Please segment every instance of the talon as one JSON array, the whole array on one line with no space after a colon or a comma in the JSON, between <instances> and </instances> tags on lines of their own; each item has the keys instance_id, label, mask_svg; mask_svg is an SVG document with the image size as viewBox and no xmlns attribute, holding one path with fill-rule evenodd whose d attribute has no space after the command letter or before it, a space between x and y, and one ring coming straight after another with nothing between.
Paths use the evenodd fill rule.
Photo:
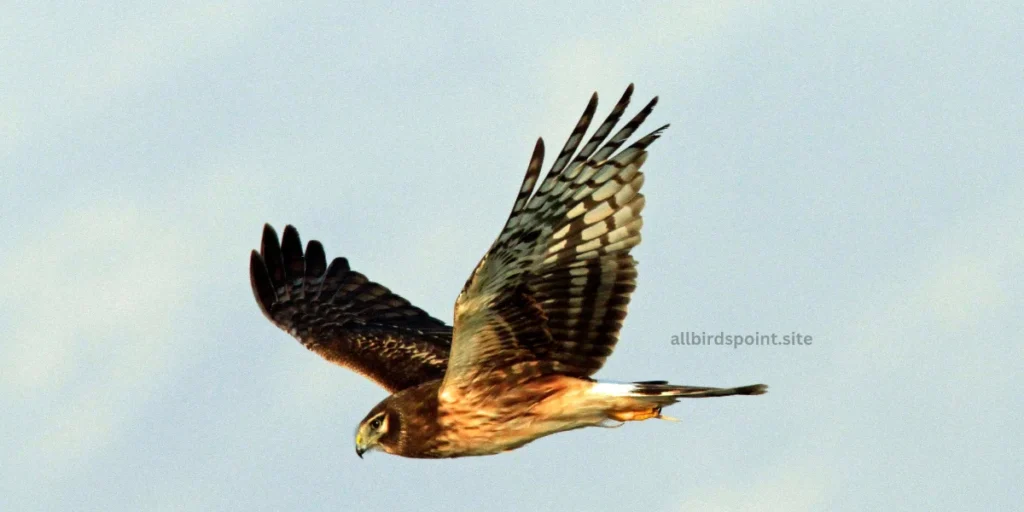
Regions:
<instances>
[{"instance_id":1,"label":"talon","mask_svg":"<svg viewBox=\"0 0 1024 512\"><path fill-rule=\"evenodd\" d=\"M609 413L608 417L612 419L625 422L626 421L640 421L652 418L656 418L661 416L661 406L653 409L641 411L626 411Z\"/></svg>"}]
</instances>

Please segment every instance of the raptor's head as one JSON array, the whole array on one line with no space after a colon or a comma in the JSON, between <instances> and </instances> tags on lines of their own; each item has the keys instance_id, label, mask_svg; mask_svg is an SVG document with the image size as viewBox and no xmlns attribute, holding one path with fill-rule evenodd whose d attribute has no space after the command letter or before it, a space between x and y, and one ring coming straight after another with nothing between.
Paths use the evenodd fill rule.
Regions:
<instances>
[{"instance_id":1,"label":"raptor's head","mask_svg":"<svg viewBox=\"0 0 1024 512\"><path fill-rule=\"evenodd\" d=\"M361 458L363 453L375 449L379 449L389 453L394 453L398 446L401 430L400 426L401 416L389 397L374 407L360 423L357 429L355 438L356 450L357 455Z\"/></svg>"},{"instance_id":2,"label":"raptor's head","mask_svg":"<svg viewBox=\"0 0 1024 512\"><path fill-rule=\"evenodd\" d=\"M367 451L377 449L390 454L418 458L438 456L436 450L439 435L441 430L438 423L438 392L441 381L435 380L414 387L401 390L383 400L374 407L359 424L356 433L356 453L360 456Z\"/></svg>"}]
</instances>

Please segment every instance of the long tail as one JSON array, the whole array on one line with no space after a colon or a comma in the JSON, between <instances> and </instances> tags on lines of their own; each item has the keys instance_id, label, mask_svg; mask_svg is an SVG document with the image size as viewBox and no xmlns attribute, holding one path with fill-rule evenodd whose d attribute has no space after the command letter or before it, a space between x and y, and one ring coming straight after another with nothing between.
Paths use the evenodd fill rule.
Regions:
<instances>
[{"instance_id":1,"label":"long tail","mask_svg":"<svg viewBox=\"0 0 1024 512\"><path fill-rule=\"evenodd\" d=\"M766 393L767 385L760 384L729 388L685 386L668 384L667 381L647 381L631 383L613 383L599 382L595 384L591 391L606 396L610 399L607 414L608 418L617 421L635 421L653 418L672 419L661 414L662 407L673 404L683 398L699 398L741 395L758 395Z\"/></svg>"},{"instance_id":2,"label":"long tail","mask_svg":"<svg viewBox=\"0 0 1024 512\"><path fill-rule=\"evenodd\" d=\"M675 385L669 384L665 381L633 382L634 389L631 394L635 396L654 396L680 398L695 398L716 397L738 395L759 395L767 392L767 385L759 384L728 388L702 387Z\"/></svg>"}]
</instances>

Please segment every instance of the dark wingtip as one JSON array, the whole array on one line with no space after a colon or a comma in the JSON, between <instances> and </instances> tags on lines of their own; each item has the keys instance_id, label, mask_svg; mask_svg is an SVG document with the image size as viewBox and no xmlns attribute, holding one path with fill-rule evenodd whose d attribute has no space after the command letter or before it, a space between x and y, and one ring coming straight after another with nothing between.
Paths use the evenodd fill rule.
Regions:
<instances>
[{"instance_id":1,"label":"dark wingtip","mask_svg":"<svg viewBox=\"0 0 1024 512\"><path fill-rule=\"evenodd\" d=\"M631 82L627 87L620 99L617 103L616 109L624 110L629 103L630 103L631 97L634 91L634 87Z\"/></svg>"},{"instance_id":2,"label":"dark wingtip","mask_svg":"<svg viewBox=\"0 0 1024 512\"><path fill-rule=\"evenodd\" d=\"M250 283L255 298L262 312L269 318L271 306L276 302L277 298L272 280L264 259L257 250L252 250L250 258Z\"/></svg>"},{"instance_id":3,"label":"dark wingtip","mask_svg":"<svg viewBox=\"0 0 1024 512\"><path fill-rule=\"evenodd\" d=\"M287 225L283 232L280 246L285 272L288 279L295 279L303 276L305 272L304 269L305 265L302 244L297 229L291 225Z\"/></svg>"},{"instance_id":4,"label":"dark wingtip","mask_svg":"<svg viewBox=\"0 0 1024 512\"><path fill-rule=\"evenodd\" d=\"M251 273L257 266L262 266L262 258L257 250L252 250L250 257L250 269Z\"/></svg>"},{"instance_id":5,"label":"dark wingtip","mask_svg":"<svg viewBox=\"0 0 1024 512\"><path fill-rule=\"evenodd\" d=\"M661 137L663 133L670 125L666 124L654 130L632 144L631 147L641 149L639 150L644 150Z\"/></svg>"},{"instance_id":6,"label":"dark wingtip","mask_svg":"<svg viewBox=\"0 0 1024 512\"><path fill-rule=\"evenodd\" d=\"M348 261L346 257L335 257L331 262L328 268L327 274L330 276L334 276L351 271L351 268Z\"/></svg>"},{"instance_id":7,"label":"dark wingtip","mask_svg":"<svg viewBox=\"0 0 1024 512\"><path fill-rule=\"evenodd\" d=\"M326 271L327 265L325 252L321 243L316 240L312 240L307 243L305 254L305 274L307 278L314 278L320 276Z\"/></svg>"},{"instance_id":8,"label":"dark wingtip","mask_svg":"<svg viewBox=\"0 0 1024 512\"><path fill-rule=\"evenodd\" d=\"M284 278L284 271L280 243L276 231L267 223L264 228L260 251L261 256L269 277L272 283L280 283Z\"/></svg>"},{"instance_id":9,"label":"dark wingtip","mask_svg":"<svg viewBox=\"0 0 1024 512\"><path fill-rule=\"evenodd\" d=\"M263 230L262 237L262 244L265 246L269 240L271 240L276 244L278 240L278 236L276 231L269 223L265 223Z\"/></svg>"}]
</instances>

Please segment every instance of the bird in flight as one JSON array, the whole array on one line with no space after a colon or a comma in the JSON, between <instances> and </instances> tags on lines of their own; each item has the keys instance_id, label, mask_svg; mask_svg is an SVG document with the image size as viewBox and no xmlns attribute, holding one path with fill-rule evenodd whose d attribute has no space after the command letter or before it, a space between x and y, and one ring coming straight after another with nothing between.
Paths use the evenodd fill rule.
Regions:
<instances>
[{"instance_id":1,"label":"bird in flight","mask_svg":"<svg viewBox=\"0 0 1024 512\"><path fill-rule=\"evenodd\" d=\"M662 381L618 383L592 379L615 347L637 277L636 262L629 251L639 243L645 197L640 193L647 150L668 125L657 129L619 150L657 105L656 97L609 138L627 107L633 91L632 83L596 131L579 150L597 107L596 92L544 178L538 183L545 154L543 140L538 139L510 215L499 235L473 271L456 300L451 327L353 269L345 258L336 258L328 265L323 246L314 239L303 249L297 230L289 224L280 238L272 227L265 225L260 250L251 252L250 281L258 306L269 320L325 359L358 372L392 393L373 408L359 424L354 443L358 456L375 449L404 457L439 458L495 454L514 449L549 434L591 426L617 426L627 421L663 418L662 408L684 398L763 394L766 385L720 388L675 385Z\"/></svg>"}]
</instances>

